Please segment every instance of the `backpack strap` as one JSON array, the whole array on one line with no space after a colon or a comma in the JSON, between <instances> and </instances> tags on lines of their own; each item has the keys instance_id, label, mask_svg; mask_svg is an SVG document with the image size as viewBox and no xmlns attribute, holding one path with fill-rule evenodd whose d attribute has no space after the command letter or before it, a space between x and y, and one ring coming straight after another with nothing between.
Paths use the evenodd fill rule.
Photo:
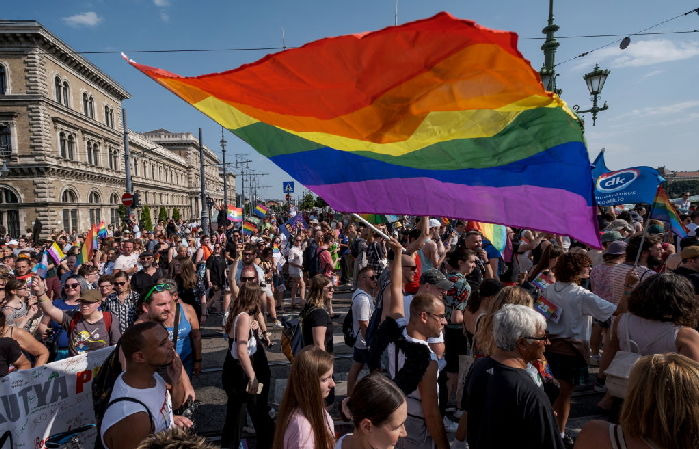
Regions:
<instances>
[{"instance_id":1,"label":"backpack strap","mask_svg":"<svg viewBox=\"0 0 699 449\"><path fill-rule=\"evenodd\" d=\"M108 408L114 404L118 402L124 401L136 403L140 405L145 409L148 414L151 425L151 433L155 432L155 425L154 421L153 416L149 408L141 401L135 398L129 397L119 397L109 402L109 403L105 409L105 413Z\"/></svg>"}]
</instances>

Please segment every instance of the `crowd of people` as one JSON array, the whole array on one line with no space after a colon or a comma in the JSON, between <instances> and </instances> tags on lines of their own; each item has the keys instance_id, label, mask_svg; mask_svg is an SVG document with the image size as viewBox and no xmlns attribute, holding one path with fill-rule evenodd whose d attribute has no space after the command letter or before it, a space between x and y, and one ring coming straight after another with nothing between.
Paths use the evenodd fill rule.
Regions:
<instances>
[{"instance_id":1,"label":"crowd of people","mask_svg":"<svg viewBox=\"0 0 699 449\"><path fill-rule=\"evenodd\" d=\"M342 214L318 213L286 227L288 216L267 216L253 234L234 223L223 223L207 234L194 223L160 222L153 231L107 229L85 261L81 251L85 236L61 232L44 241L30 234L4 241L0 269L0 376L117 344L121 372L113 383L109 404L99 419L102 446L112 449L135 447L166 431L174 438L182 437L170 428L192 426L184 411L195 397L191 379L202 371L201 325L220 325L228 342L221 380L227 398L220 446L238 449L248 414L254 427L257 448L434 448L460 447L603 448L699 448L699 241L696 236L699 212L688 209L689 236L678 241L662 222L647 218L649 208L639 205L629 210L601 209L598 215L603 249L593 249L567 237L532 230L507 228L507 244L500 251L470 222L424 217L400 217L394 222L374 226ZM272 378L266 352L292 318L298 318L301 347L293 356L287 385L275 417L270 414L269 394ZM351 292L351 305L342 330L353 351L345 399L336 406L339 416L329 414L335 398L333 335L340 315L334 307L334 292L341 287ZM587 423L576 440L566 432L574 389L586 386L606 393L599 404L611 419ZM621 395L609 386L611 375L630 353L634 361L623 366ZM336 436L335 420L346 419L355 425L352 433Z\"/></svg>"}]
</instances>

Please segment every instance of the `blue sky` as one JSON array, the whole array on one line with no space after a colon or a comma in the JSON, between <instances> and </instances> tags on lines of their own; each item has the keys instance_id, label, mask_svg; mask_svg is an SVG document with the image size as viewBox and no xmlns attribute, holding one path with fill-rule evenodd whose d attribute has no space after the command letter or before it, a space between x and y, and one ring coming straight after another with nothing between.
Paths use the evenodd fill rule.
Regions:
<instances>
[{"instance_id":1,"label":"blue sky","mask_svg":"<svg viewBox=\"0 0 699 449\"><path fill-rule=\"evenodd\" d=\"M35 0L15 3L4 11L4 19L34 19L77 51L123 51L138 62L188 76L227 70L263 57L270 50L155 53L140 53L136 50L257 48L282 46L282 29L286 46L297 46L323 37L375 30L394 24L395 0L313 0L281 1L203 0L197 1L169 0L67 1ZM558 83L563 99L586 110L591 104L582 76L597 63L612 71L601 96L611 109L600 114L594 128L586 117L586 137L591 160L604 146L609 169L619 169L634 165L664 166L674 170L699 170L699 145L695 142L699 123L699 33L633 36L630 47L621 51L616 44L558 66ZM221 127L125 63L117 53L85 56L128 90L133 97L125 102L131 130L143 131L161 128L195 133L202 126L206 145L217 150ZM514 31L520 35L519 49L538 71L543 61L540 36L548 14L548 0L493 0L489 2L470 0L398 0L398 24L447 11L460 18L470 19L490 28ZM560 36L634 33L699 6L696 0L674 0L670 2L589 0L585 2L557 1L554 8ZM265 197L280 198L282 182L292 178L227 131L228 153L249 153L256 170L270 174L260 183L273 186L265 191ZM592 38L561 38L556 62L564 61L613 41L614 37ZM651 31L668 32L699 29L699 15L693 13L655 28Z\"/></svg>"}]
</instances>

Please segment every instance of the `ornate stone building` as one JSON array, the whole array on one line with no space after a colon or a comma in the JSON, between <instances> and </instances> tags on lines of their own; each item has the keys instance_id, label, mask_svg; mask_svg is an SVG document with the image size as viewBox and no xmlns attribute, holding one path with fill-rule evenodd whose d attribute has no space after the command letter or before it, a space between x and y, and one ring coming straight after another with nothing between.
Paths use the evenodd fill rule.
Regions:
<instances>
[{"instance_id":1,"label":"ornate stone building","mask_svg":"<svg viewBox=\"0 0 699 449\"><path fill-rule=\"evenodd\" d=\"M45 235L55 229L84 231L97 222L117 223L121 195L125 189L124 153L121 103L130 96L125 89L35 21L0 21L0 227L13 236L23 233L39 218ZM193 153L192 135L188 133L166 133L161 140L151 141L147 135L128 132L134 190L141 194L142 203L153 207L152 216L156 220L159 206L166 207L170 215L176 206L184 218L198 216L198 153ZM218 158L208 149L206 153L208 195L215 199L222 198L222 179L218 175ZM173 136L186 136L184 143Z\"/></svg>"}]
</instances>

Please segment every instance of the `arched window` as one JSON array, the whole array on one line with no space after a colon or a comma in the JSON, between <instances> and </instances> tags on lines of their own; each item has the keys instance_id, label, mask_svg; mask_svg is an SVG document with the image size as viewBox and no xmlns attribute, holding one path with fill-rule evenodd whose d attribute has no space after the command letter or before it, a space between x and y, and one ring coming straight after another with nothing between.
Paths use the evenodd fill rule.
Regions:
<instances>
[{"instance_id":1,"label":"arched window","mask_svg":"<svg viewBox=\"0 0 699 449\"><path fill-rule=\"evenodd\" d=\"M78 202L78 198L76 193L73 190L67 189L62 193L61 197L61 201L64 203L76 203Z\"/></svg>"},{"instance_id":2,"label":"arched window","mask_svg":"<svg viewBox=\"0 0 699 449\"><path fill-rule=\"evenodd\" d=\"M19 216L19 212L17 207L10 206L8 209L0 208L0 225L4 226L10 236L18 238L20 233ZM10 205L19 203L19 199L16 193L9 188L0 186L0 206L6 205Z\"/></svg>"},{"instance_id":3,"label":"arched window","mask_svg":"<svg viewBox=\"0 0 699 449\"><path fill-rule=\"evenodd\" d=\"M84 115L89 115L88 112L88 94L84 92L82 95L83 111Z\"/></svg>"},{"instance_id":4,"label":"arched window","mask_svg":"<svg viewBox=\"0 0 699 449\"><path fill-rule=\"evenodd\" d=\"M77 193L70 189L65 189L61 196L61 200L67 207L62 210L63 220L63 228L68 232L73 232L78 230L78 209L70 206L74 206L78 201Z\"/></svg>"},{"instance_id":5,"label":"arched window","mask_svg":"<svg viewBox=\"0 0 699 449\"><path fill-rule=\"evenodd\" d=\"M118 193L112 193L110 196L110 222L114 225L118 225L120 220L118 203L120 203L120 199Z\"/></svg>"},{"instance_id":6,"label":"arched window","mask_svg":"<svg viewBox=\"0 0 699 449\"><path fill-rule=\"evenodd\" d=\"M58 103L62 103L62 82L60 78L61 77L56 76L55 79L55 98Z\"/></svg>"},{"instance_id":7,"label":"arched window","mask_svg":"<svg viewBox=\"0 0 699 449\"><path fill-rule=\"evenodd\" d=\"M7 93L8 79L8 74L4 65L0 63L0 95L4 95Z\"/></svg>"},{"instance_id":8,"label":"arched window","mask_svg":"<svg viewBox=\"0 0 699 449\"><path fill-rule=\"evenodd\" d=\"M0 157L7 158L11 156L12 150L11 129L8 124L0 124Z\"/></svg>"},{"instance_id":9,"label":"arched window","mask_svg":"<svg viewBox=\"0 0 699 449\"><path fill-rule=\"evenodd\" d=\"M67 81L63 81L62 84L62 102L66 107L70 107L69 100L70 93L70 89L69 85Z\"/></svg>"},{"instance_id":10,"label":"arched window","mask_svg":"<svg viewBox=\"0 0 699 449\"><path fill-rule=\"evenodd\" d=\"M91 224L98 224L101 220L101 207L90 207L89 212L90 220ZM89 203L92 205L99 205L101 201L99 193L92 191L89 196Z\"/></svg>"}]
</instances>

